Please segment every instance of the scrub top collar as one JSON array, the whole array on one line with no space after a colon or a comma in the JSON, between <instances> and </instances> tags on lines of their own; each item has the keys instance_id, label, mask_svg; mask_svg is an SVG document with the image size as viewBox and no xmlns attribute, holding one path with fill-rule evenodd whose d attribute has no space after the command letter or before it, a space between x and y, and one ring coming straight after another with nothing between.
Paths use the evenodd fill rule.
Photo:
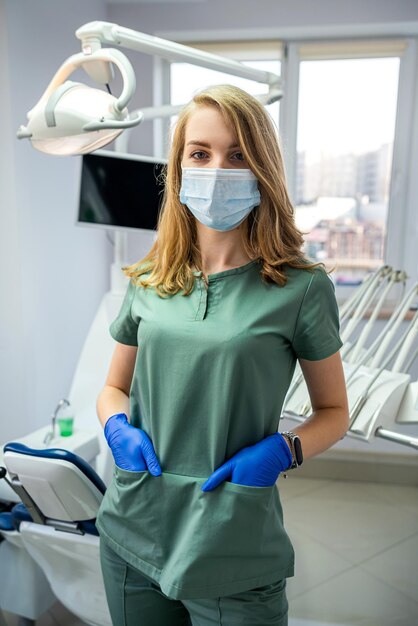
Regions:
<instances>
[{"instance_id":1,"label":"scrub top collar","mask_svg":"<svg viewBox=\"0 0 418 626\"><path fill-rule=\"evenodd\" d=\"M208 282L215 280L221 279L228 276L241 273L246 271L260 262L258 258L256 258L239 267L229 269L207 275ZM202 271L192 271L193 275L201 277L203 273Z\"/></svg>"}]
</instances>

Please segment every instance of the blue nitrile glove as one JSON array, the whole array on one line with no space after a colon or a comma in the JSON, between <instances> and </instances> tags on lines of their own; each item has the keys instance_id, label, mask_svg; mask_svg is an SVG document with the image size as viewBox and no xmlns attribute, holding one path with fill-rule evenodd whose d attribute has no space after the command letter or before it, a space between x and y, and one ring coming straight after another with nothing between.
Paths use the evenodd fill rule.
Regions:
<instances>
[{"instance_id":1,"label":"blue nitrile glove","mask_svg":"<svg viewBox=\"0 0 418 626\"><path fill-rule=\"evenodd\" d=\"M227 461L213 472L201 487L202 491L210 491L216 487L225 480L230 479L232 483L261 487L274 485L280 472L287 470L292 463L292 455L284 437L278 432L268 436L255 444L241 449Z\"/></svg>"},{"instance_id":2,"label":"blue nitrile glove","mask_svg":"<svg viewBox=\"0 0 418 626\"><path fill-rule=\"evenodd\" d=\"M128 421L126 414L122 413L118 413L108 418L104 428L104 435L111 450L116 464L120 468L131 471L143 471L148 469L151 474L158 477L162 472L151 441L147 434L142 430L131 425Z\"/></svg>"}]
</instances>

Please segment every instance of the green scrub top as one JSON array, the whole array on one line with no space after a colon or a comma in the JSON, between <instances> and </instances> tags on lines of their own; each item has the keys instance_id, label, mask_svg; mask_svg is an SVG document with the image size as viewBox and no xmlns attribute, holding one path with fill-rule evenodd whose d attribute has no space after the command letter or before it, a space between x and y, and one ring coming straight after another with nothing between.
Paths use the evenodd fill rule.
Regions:
<instances>
[{"instance_id":1,"label":"green scrub top","mask_svg":"<svg viewBox=\"0 0 418 626\"><path fill-rule=\"evenodd\" d=\"M312 272L286 267L287 285L262 283L259 262L255 259L241 266L209 275L207 289L201 272L196 271L194 289L187 297L181 292L163 299L152 289L129 283L119 314L108 329L117 342L138 347L130 394L130 423L146 431L151 439L163 473L156 478L147 471L128 471L115 466L113 476L102 501L96 522L101 538L131 565L160 585L163 593L174 599L210 598L237 593L294 575L294 550L283 525L283 514L277 486L255 487L225 481L212 491L202 492L201 487L211 473L239 450L277 432L284 399L290 384L298 357L311 360L324 359L340 349L339 318L333 282L320 267Z\"/></svg>"}]
</instances>

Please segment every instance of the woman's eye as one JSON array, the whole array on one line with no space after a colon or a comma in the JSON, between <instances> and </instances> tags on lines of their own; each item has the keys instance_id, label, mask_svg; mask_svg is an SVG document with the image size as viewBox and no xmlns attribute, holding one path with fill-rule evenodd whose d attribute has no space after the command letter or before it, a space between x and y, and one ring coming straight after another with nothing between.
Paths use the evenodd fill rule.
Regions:
<instances>
[{"instance_id":1,"label":"woman's eye","mask_svg":"<svg viewBox=\"0 0 418 626\"><path fill-rule=\"evenodd\" d=\"M197 155L201 155L205 156L205 153L202 151L197 151L193 153L190 156L194 158L195 157L198 159L196 160L201 160L201 156L197 156Z\"/></svg>"},{"instance_id":2,"label":"woman's eye","mask_svg":"<svg viewBox=\"0 0 418 626\"><path fill-rule=\"evenodd\" d=\"M236 160L242 161L246 160L245 159L242 153L243 152L237 152L236 154L235 152L233 156L237 156L237 154L239 158Z\"/></svg>"}]
</instances>

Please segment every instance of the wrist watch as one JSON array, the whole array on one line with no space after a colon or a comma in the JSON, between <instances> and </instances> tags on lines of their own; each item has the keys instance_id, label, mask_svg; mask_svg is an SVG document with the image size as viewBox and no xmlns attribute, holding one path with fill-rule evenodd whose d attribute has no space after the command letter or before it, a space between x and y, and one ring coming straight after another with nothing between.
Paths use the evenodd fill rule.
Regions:
<instances>
[{"instance_id":1,"label":"wrist watch","mask_svg":"<svg viewBox=\"0 0 418 626\"><path fill-rule=\"evenodd\" d=\"M303 462L303 455L302 450L301 441L298 435L291 431L285 431L280 434L285 437L289 444L290 449L292 456L292 465L287 469L293 469L299 467Z\"/></svg>"}]
</instances>

